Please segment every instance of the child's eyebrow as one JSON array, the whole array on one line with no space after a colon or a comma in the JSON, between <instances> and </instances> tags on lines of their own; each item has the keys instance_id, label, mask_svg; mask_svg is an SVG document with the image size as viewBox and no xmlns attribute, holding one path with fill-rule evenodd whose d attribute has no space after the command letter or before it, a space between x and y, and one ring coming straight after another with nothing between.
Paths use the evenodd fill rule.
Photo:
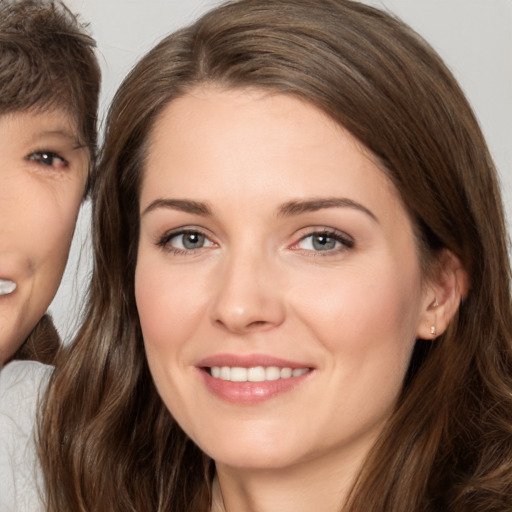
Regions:
<instances>
[{"instance_id":1,"label":"child's eyebrow","mask_svg":"<svg viewBox=\"0 0 512 512\"><path fill-rule=\"evenodd\" d=\"M43 130L34 134L32 138L33 142L36 142L40 139L55 137L60 138L64 138L68 140L72 143L74 149L79 149L86 146L83 142L79 137L77 133L71 131L66 129L52 129L48 130Z\"/></svg>"}]
</instances>

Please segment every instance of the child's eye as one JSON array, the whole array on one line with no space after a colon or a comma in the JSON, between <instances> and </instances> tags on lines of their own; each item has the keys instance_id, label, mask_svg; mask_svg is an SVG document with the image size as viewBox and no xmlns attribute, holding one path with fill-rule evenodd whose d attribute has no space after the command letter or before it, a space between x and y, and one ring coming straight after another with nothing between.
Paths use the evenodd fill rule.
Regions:
<instances>
[{"instance_id":1,"label":"child's eye","mask_svg":"<svg viewBox=\"0 0 512 512\"><path fill-rule=\"evenodd\" d=\"M169 250L179 253L180 252L192 251L208 247L214 246L213 242L201 232L188 230L189 231L184 231L176 232L166 235L157 244Z\"/></svg>"},{"instance_id":2,"label":"child's eye","mask_svg":"<svg viewBox=\"0 0 512 512\"><path fill-rule=\"evenodd\" d=\"M349 236L337 232L327 231L320 232L315 232L301 238L294 248L310 251L321 252L328 252L341 250L351 248L354 246L354 241Z\"/></svg>"},{"instance_id":3,"label":"child's eye","mask_svg":"<svg viewBox=\"0 0 512 512\"><path fill-rule=\"evenodd\" d=\"M52 167L58 169L65 168L69 165L68 161L56 153L52 151L37 151L32 153L26 157L27 160L35 162L43 166L48 167Z\"/></svg>"}]
</instances>

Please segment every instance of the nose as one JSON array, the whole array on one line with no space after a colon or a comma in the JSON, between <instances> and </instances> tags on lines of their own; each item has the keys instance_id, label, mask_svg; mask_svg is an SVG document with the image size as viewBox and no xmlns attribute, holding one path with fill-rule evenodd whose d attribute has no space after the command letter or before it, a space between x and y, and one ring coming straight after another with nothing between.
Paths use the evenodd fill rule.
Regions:
<instances>
[{"instance_id":1,"label":"nose","mask_svg":"<svg viewBox=\"0 0 512 512\"><path fill-rule=\"evenodd\" d=\"M242 334L258 331L268 330L280 325L285 320L285 305L282 292L282 288L279 284L279 271L276 265L257 252L249 254L250 251L244 251L227 259L223 263L223 268L215 275L215 289L210 312L211 318L215 325L233 333Z\"/></svg>"}]
</instances>

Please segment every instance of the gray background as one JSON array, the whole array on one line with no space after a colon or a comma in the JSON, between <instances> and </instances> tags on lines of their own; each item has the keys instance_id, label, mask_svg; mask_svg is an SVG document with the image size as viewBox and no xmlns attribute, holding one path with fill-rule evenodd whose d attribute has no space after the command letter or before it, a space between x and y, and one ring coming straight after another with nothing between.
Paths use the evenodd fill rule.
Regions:
<instances>
[{"instance_id":1,"label":"gray background","mask_svg":"<svg viewBox=\"0 0 512 512\"><path fill-rule=\"evenodd\" d=\"M367 0L366 2L397 14L431 43L452 70L464 89L480 121L501 177L509 224L512 225L512 0ZM165 35L190 22L204 11L220 2L216 0L67 0L67 5L89 23L92 34L97 39L103 75L100 120L104 117L105 109L122 79L138 58ZM87 202L82 208L66 272L58 293L50 308L63 339L69 339L76 326L90 270L89 212L90 206Z\"/></svg>"}]
</instances>

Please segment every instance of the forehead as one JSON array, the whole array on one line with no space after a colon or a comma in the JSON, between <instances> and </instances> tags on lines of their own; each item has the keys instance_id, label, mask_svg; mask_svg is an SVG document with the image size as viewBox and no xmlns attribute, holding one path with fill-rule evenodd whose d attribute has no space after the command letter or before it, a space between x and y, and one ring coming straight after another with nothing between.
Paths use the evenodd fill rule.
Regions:
<instances>
[{"instance_id":1,"label":"forehead","mask_svg":"<svg viewBox=\"0 0 512 512\"><path fill-rule=\"evenodd\" d=\"M253 199L262 206L268 206L272 201L276 204L313 196L326 197L350 195L350 199L362 203L369 200L383 210L383 215L389 215L392 210L408 217L395 187L368 150L346 130L314 105L290 95L272 94L256 89L229 90L202 86L168 104L158 118L150 137L141 193L141 206L160 195L185 196L203 201L216 201L220 204L228 198L242 210Z\"/></svg>"},{"instance_id":2,"label":"forehead","mask_svg":"<svg viewBox=\"0 0 512 512\"><path fill-rule=\"evenodd\" d=\"M182 130L171 133L170 127L173 122L182 126L184 122L194 129L212 133L227 128L226 124L219 125L225 121L239 119L239 126L244 128L242 133L256 137L256 130L250 135L248 128L256 125L262 116L266 116L269 130L274 126L280 131L279 143L283 141L283 134L288 133L292 134L291 138L297 136L291 129L298 123L305 127L313 122L318 126L322 126L324 132L338 132L344 139L349 139L359 153L382 169L380 161L370 150L337 121L313 103L293 94L283 93L256 87L243 87L227 88L214 84L204 84L193 88L166 105L159 114L152 126L149 135L149 150L155 150L155 143L168 143L171 137L177 140L180 136ZM304 130L303 142L315 143L311 131ZM268 149L272 146L267 139ZM243 117L237 114L243 110Z\"/></svg>"}]
</instances>

